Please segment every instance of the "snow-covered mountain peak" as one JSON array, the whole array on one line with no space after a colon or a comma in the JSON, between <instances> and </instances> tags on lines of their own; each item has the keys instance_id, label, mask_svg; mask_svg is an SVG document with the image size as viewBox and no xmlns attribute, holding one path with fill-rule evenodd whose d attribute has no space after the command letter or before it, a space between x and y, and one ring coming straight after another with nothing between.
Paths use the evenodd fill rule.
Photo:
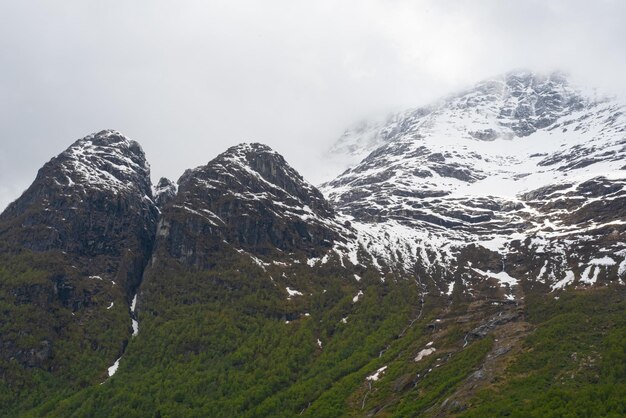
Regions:
<instances>
[{"instance_id":1,"label":"snow-covered mountain peak","mask_svg":"<svg viewBox=\"0 0 626 418\"><path fill-rule=\"evenodd\" d=\"M529 250L535 240L549 242L554 251L574 251L576 241L592 239L600 230L620 226L618 203L626 200L626 107L616 98L597 98L572 85L562 72L540 75L526 71L516 71L479 83L472 88L449 96L431 105L398 113L381 122L366 123L342 136L333 149L334 154L345 152L346 161L362 155L366 156L333 180L320 187L339 212L354 217L353 226L360 232L365 247L387 247L392 255L400 248L412 248L410 260L427 260L440 265L442 260L450 260L464 248L476 244L498 253L515 242ZM388 236L381 245L375 243L378 236ZM610 216L605 207L614 207ZM559 267L559 277L566 273ZM426 249L417 257L419 248Z\"/></svg>"},{"instance_id":2,"label":"snow-covered mountain peak","mask_svg":"<svg viewBox=\"0 0 626 418\"><path fill-rule=\"evenodd\" d=\"M232 147L218 156L215 161L221 161L226 164L252 170L262 176L267 180L273 183L282 183L277 177L281 174L285 174L289 179L297 182L303 185L307 188L310 188L307 182L303 180L302 176L293 169L284 159L280 154L267 145L259 143L243 143Z\"/></svg>"},{"instance_id":3,"label":"snow-covered mountain peak","mask_svg":"<svg viewBox=\"0 0 626 418\"><path fill-rule=\"evenodd\" d=\"M141 146L114 130L104 130L77 140L64 151L49 161L39 170L36 178L29 188L0 215L0 222L5 222L5 231L16 231L13 235L9 234L15 245L39 251L57 249L83 255L110 255L129 250L140 241L142 252L148 252L156 223L157 211L151 195L150 169Z\"/></svg>"},{"instance_id":4,"label":"snow-covered mountain peak","mask_svg":"<svg viewBox=\"0 0 626 418\"><path fill-rule=\"evenodd\" d=\"M231 147L204 166L186 172L178 181L179 185L192 181L199 181L210 182L213 187L221 187L225 184L229 184L245 193L238 197L255 200L261 198L266 198L270 195L281 201L292 200L296 202L301 206L309 206L314 211L321 211L325 216L331 214L332 210L318 190L309 183L295 170L287 163L281 155L266 145L255 143L245 143Z\"/></svg>"},{"instance_id":5,"label":"snow-covered mountain peak","mask_svg":"<svg viewBox=\"0 0 626 418\"><path fill-rule=\"evenodd\" d=\"M171 239L192 240L182 246L194 249L190 252L174 254L182 261L193 264L203 263L204 245L212 239L211 245L223 246L241 253L253 252L262 257L284 257L292 253L313 255L318 254L321 248L329 248L344 229L331 206L317 189L304 180L284 159L281 155L262 144L242 144L230 148L205 165L185 172L178 181L178 191L174 198L163 207L163 221L158 233ZM177 223L181 219L186 219L184 223Z\"/></svg>"},{"instance_id":6,"label":"snow-covered mountain peak","mask_svg":"<svg viewBox=\"0 0 626 418\"><path fill-rule=\"evenodd\" d=\"M397 194L406 202L408 195L418 199L427 198L477 196L515 199L518 195L554 182L576 179L583 181L597 174L619 170L624 152L622 145L626 123L623 113L624 106L616 100L597 101L582 95L579 90L571 86L563 73L558 72L543 76L525 71L516 71L498 78L478 83L474 88L451 96L431 106L398 114L377 127L376 139L372 140L372 128L362 131L363 138L351 137L353 145L372 143L379 144L360 163L323 187L328 196L339 204L353 199L355 193L374 196L380 191L380 198L387 201ZM344 134L335 148L346 150L347 138ZM378 190L367 190L371 186Z\"/></svg>"},{"instance_id":7,"label":"snow-covered mountain peak","mask_svg":"<svg viewBox=\"0 0 626 418\"><path fill-rule=\"evenodd\" d=\"M142 148L137 142L130 139L115 130L103 130L80 139L73 143L70 147L49 163L55 169L46 175L52 176L58 184L69 187L78 187L92 189L101 189L117 191L124 191L132 188L145 191L147 196L151 195L149 178L150 168Z\"/></svg>"},{"instance_id":8,"label":"snow-covered mountain peak","mask_svg":"<svg viewBox=\"0 0 626 418\"><path fill-rule=\"evenodd\" d=\"M516 70L500 76L484 80L465 90L448 96L426 106L422 106L390 115L381 120L362 121L346 131L332 147L329 154L342 159L346 168L353 166L375 149L386 143L402 138L412 140L435 134L441 135L447 130L457 139L492 141L496 139L511 139L530 135L538 130L550 127L561 117L597 103L594 98L586 96L578 87L571 85L566 74L558 71L547 74L540 74L525 70ZM440 132L434 132L434 128L440 128Z\"/></svg>"}]
</instances>

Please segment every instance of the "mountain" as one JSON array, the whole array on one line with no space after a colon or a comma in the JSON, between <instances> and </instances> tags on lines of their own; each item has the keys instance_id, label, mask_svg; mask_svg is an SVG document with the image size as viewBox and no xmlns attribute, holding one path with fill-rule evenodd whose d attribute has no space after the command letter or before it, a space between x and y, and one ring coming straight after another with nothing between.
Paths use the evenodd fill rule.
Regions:
<instances>
[{"instance_id":1,"label":"mountain","mask_svg":"<svg viewBox=\"0 0 626 418\"><path fill-rule=\"evenodd\" d=\"M33 370L41 370L50 376L52 385L64 387L70 382L80 387L105 378L112 359L120 356L131 337L132 318L129 306L141 281L143 270L151 255L158 213L152 201L149 166L140 145L115 131L109 130L90 135L73 143L70 147L42 167L32 185L0 215L0 275L2 284L0 298L3 310L3 319L1 323L0 374L10 386L28 385ZM16 394L2 390L0 400L12 399Z\"/></svg>"},{"instance_id":2,"label":"mountain","mask_svg":"<svg viewBox=\"0 0 626 418\"><path fill-rule=\"evenodd\" d=\"M140 145L115 131L107 130L86 137L77 141L42 167L32 185L0 215L0 238L6 253L31 251L38 253L59 252L79 264L73 267L85 274L97 276L104 280L117 282L127 297L131 296L141 280L143 269L151 254L158 214L152 200L150 169Z\"/></svg>"},{"instance_id":3,"label":"mountain","mask_svg":"<svg viewBox=\"0 0 626 418\"><path fill-rule=\"evenodd\" d=\"M626 123L621 102L572 86L566 75L517 71L486 81L425 107L412 109L347 130L331 151L351 164L346 171L319 189L307 182L282 156L262 143L235 145L200 167L185 171L176 183L163 178L152 188L148 163L139 145L113 130L84 137L44 166L29 189L0 216L0 307L4 315L0 327L0 410L8 416L491 416L620 416L626 409L626 328L624 159Z\"/></svg>"},{"instance_id":4,"label":"mountain","mask_svg":"<svg viewBox=\"0 0 626 418\"><path fill-rule=\"evenodd\" d=\"M201 262L205 255L202 246L224 244L240 250L252 250L264 255L281 256L275 252L301 252L315 254L321 249L328 248L338 237L334 229L340 229L334 211L318 190L309 184L284 161L283 157L266 146L259 144L243 144L231 148L205 166L186 171L178 182L178 193L161 217L158 234L167 238L167 245L173 256L191 263Z\"/></svg>"},{"instance_id":5,"label":"mountain","mask_svg":"<svg viewBox=\"0 0 626 418\"><path fill-rule=\"evenodd\" d=\"M457 257L450 257L451 251L463 253L469 247L482 247L501 256L502 264L519 271L513 276L532 275L537 281L554 288L596 280L619 281L626 271L623 219L626 197L624 190L626 146L624 104L614 99L590 97L571 85L561 72L543 76L527 72L514 72L499 78L482 82L471 89L445 99L431 106L403 112L374 127L344 134L333 150L351 150L355 154L369 153L366 158L323 186L322 190L338 210L379 229L388 224L390 232L399 225L429 232L423 241L447 242L439 252L451 270L462 268ZM541 265L525 265L523 269L507 261L532 255L541 259ZM501 272L502 266L486 266Z\"/></svg>"}]
</instances>

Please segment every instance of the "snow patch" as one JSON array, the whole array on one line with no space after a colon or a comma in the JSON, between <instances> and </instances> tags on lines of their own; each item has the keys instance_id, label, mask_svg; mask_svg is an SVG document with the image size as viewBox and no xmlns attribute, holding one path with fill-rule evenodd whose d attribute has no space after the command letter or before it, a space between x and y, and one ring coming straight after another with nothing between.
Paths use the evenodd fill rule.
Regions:
<instances>
[{"instance_id":1,"label":"snow patch","mask_svg":"<svg viewBox=\"0 0 626 418\"><path fill-rule=\"evenodd\" d=\"M378 381L383 373L386 371L387 367L388 366L384 366L380 368L372 375L366 377L366 380L371 381Z\"/></svg>"},{"instance_id":2,"label":"snow patch","mask_svg":"<svg viewBox=\"0 0 626 418\"><path fill-rule=\"evenodd\" d=\"M611 257L605 256L604 257L590 260L587 264L597 266L602 266L606 267L615 265L617 263Z\"/></svg>"},{"instance_id":3,"label":"snow patch","mask_svg":"<svg viewBox=\"0 0 626 418\"><path fill-rule=\"evenodd\" d=\"M289 297L296 296L302 296L303 294L303 293L297 290L293 289L289 288L291 287L286 287L286 290L289 295Z\"/></svg>"},{"instance_id":4,"label":"snow patch","mask_svg":"<svg viewBox=\"0 0 626 418\"><path fill-rule=\"evenodd\" d=\"M137 299L138 295L137 294L137 292L134 296L130 306L130 311L134 313L136 309Z\"/></svg>"},{"instance_id":5,"label":"snow patch","mask_svg":"<svg viewBox=\"0 0 626 418\"><path fill-rule=\"evenodd\" d=\"M117 359L112 366L108 368L108 376L110 377L114 375L118 369L121 358L121 357Z\"/></svg>"},{"instance_id":6,"label":"snow patch","mask_svg":"<svg viewBox=\"0 0 626 418\"><path fill-rule=\"evenodd\" d=\"M537 277L537 281L546 283L544 277L546 273L548 264L548 260L545 260L544 264L541 269L538 276Z\"/></svg>"},{"instance_id":7,"label":"snow patch","mask_svg":"<svg viewBox=\"0 0 626 418\"><path fill-rule=\"evenodd\" d=\"M313 267L317 264L316 263L320 261L320 258L311 258L306 260L308 261L306 262L309 267Z\"/></svg>"},{"instance_id":8,"label":"snow patch","mask_svg":"<svg viewBox=\"0 0 626 418\"><path fill-rule=\"evenodd\" d=\"M137 299L138 295L137 292L134 296L130 306L131 316L132 336L134 337L138 335L139 329L139 324L136 318L136 311Z\"/></svg>"},{"instance_id":9,"label":"snow patch","mask_svg":"<svg viewBox=\"0 0 626 418\"><path fill-rule=\"evenodd\" d=\"M493 273L490 271L485 272L477 268L471 268L476 272L482 275L498 280L501 285L505 284L513 286L518 284L518 280L514 278L504 271L497 273Z\"/></svg>"},{"instance_id":10,"label":"snow patch","mask_svg":"<svg viewBox=\"0 0 626 418\"><path fill-rule=\"evenodd\" d=\"M448 289L446 293L448 296L452 295L454 288L455 282L450 282L448 286Z\"/></svg>"},{"instance_id":11,"label":"snow patch","mask_svg":"<svg viewBox=\"0 0 626 418\"><path fill-rule=\"evenodd\" d=\"M618 268L618 275L621 279L622 278L626 275L626 257L620 264Z\"/></svg>"},{"instance_id":12,"label":"snow patch","mask_svg":"<svg viewBox=\"0 0 626 418\"><path fill-rule=\"evenodd\" d=\"M426 348L421 350L417 355L414 360L416 362L418 362L422 360L423 358L432 354L436 351L436 348L432 347L428 348Z\"/></svg>"},{"instance_id":13,"label":"snow patch","mask_svg":"<svg viewBox=\"0 0 626 418\"><path fill-rule=\"evenodd\" d=\"M600 271L600 268L592 265L588 265L585 269L582 274L580 280L580 282L587 284L592 285L596 282ZM593 276L592 274L593 271Z\"/></svg>"},{"instance_id":14,"label":"snow patch","mask_svg":"<svg viewBox=\"0 0 626 418\"><path fill-rule=\"evenodd\" d=\"M570 270L567 270L565 274L565 278L564 278L551 286L551 291L557 290L558 289L562 289L571 284L574 282L575 277L574 273Z\"/></svg>"}]
</instances>

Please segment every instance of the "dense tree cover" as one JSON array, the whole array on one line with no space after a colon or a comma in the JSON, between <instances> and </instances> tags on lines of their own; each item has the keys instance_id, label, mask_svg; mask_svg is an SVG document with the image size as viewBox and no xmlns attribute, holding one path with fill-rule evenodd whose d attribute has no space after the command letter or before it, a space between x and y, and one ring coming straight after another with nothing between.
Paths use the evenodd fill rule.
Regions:
<instances>
[{"instance_id":1,"label":"dense tree cover","mask_svg":"<svg viewBox=\"0 0 626 418\"><path fill-rule=\"evenodd\" d=\"M431 416L441 412L440 408L481 365L495 343L491 335L464 343L467 335L481 320L503 308L496 303L473 304L456 294L450 299L422 292L411 279L381 281L379 275L366 271L358 284L337 265L314 271L304 267L290 269L288 277L279 278L278 268L265 270L234 254L221 269L197 271L182 268L171 260L149 271L142 286L139 315L140 333L129 340L116 375L107 379L106 370L117 357L119 348L102 344L93 350L82 347L89 339L88 333L118 333L109 321L129 321L127 305L94 315L87 330L70 310L54 303L54 316L64 318L55 363L63 365L60 369L25 368L11 362L0 364L3 381L0 390L2 416L103 417L308 416L315 417L358 416L374 413L381 416ZM620 286L593 290L562 292L558 297L526 293L525 316L533 327L496 381L487 384L465 404L444 411L445 415L482 416L623 416L626 411L626 343L625 290ZM23 322L24 329L40 329L43 335L24 336L18 341L26 347L41 340L53 326L50 311L25 310L7 290L26 282L48 287L51 271L64 266L65 260L56 267L53 259L38 261L28 257L5 260L0 269L3 291L0 304L4 317ZM416 362L414 356L435 339L436 353ZM287 283L304 295L289 297L284 288ZM387 366L376 381L367 380L377 369ZM465 314L478 308L485 311L475 318ZM359 289L364 293L357 303L352 301ZM0 326L18 330L3 320ZM2 332L3 342L11 336Z\"/></svg>"},{"instance_id":2,"label":"dense tree cover","mask_svg":"<svg viewBox=\"0 0 626 418\"><path fill-rule=\"evenodd\" d=\"M0 259L0 406L1 415L17 415L27 409L41 404L52 396L60 394L67 395L79 389L99 383L105 379L110 360L119 354L129 336L130 320L123 290L103 280L84 280L80 271L66 255L57 252L45 253L22 252L14 255L3 255ZM84 300L80 305L69 305L74 299L64 299L70 291ZM114 298L116 304L107 310Z\"/></svg>"},{"instance_id":3,"label":"dense tree cover","mask_svg":"<svg viewBox=\"0 0 626 418\"><path fill-rule=\"evenodd\" d=\"M355 374L359 385L378 362L377 355L405 326L420 295L407 282L390 285L369 283L360 302L353 303L354 285L349 283L344 290L340 280L330 280L312 296L294 297L290 300L268 277L251 280L243 266L224 272L180 274L168 280L160 280L158 289L150 287L148 278L139 336L132 340L122 360L119 372L103 385L91 388L58 403L52 401L39 412L62 416L102 415L145 416L146 410L161 416L260 416L299 412L326 392L340 379ZM301 277L299 289L303 290L311 278ZM176 293L169 291L186 287L190 292ZM331 415L340 414L346 405L340 405ZM224 285L222 278L228 278L228 286ZM347 316L346 324L340 321Z\"/></svg>"}]
</instances>

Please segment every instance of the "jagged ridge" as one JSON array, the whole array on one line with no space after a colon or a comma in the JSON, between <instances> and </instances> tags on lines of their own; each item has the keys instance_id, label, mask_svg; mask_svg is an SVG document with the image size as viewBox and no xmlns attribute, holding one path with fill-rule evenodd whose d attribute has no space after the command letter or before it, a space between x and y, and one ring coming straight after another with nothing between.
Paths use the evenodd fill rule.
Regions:
<instances>
[{"instance_id":1,"label":"jagged ridge","mask_svg":"<svg viewBox=\"0 0 626 418\"><path fill-rule=\"evenodd\" d=\"M333 242L339 238L337 231L343 229L336 217L335 213L320 192L303 179L278 153L261 144L242 144L229 149L204 166L185 172L178 182L178 193L164 209L158 232L160 236L167 237L167 246L169 253L178 259L193 263L205 262L210 247L226 244L237 250L250 251L262 256L280 256L278 252L294 253L301 252L316 254L325 248L330 248Z\"/></svg>"}]
</instances>

